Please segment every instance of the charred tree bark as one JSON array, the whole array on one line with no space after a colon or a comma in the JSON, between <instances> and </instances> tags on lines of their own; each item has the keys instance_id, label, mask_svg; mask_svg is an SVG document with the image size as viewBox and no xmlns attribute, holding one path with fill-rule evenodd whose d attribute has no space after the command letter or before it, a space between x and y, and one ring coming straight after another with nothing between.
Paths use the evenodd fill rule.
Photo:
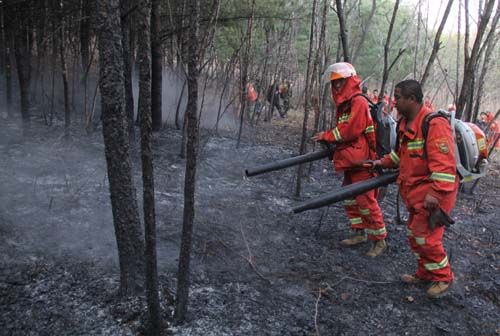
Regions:
<instances>
[{"instance_id":1,"label":"charred tree bark","mask_svg":"<svg viewBox=\"0 0 500 336\"><path fill-rule=\"evenodd\" d=\"M432 51L424 72L421 78L420 83L422 87L424 87L430 73L430 71L436 57L441 45L440 38L450 12L454 0L449 0L441 21L440 25L436 33Z\"/></svg>"},{"instance_id":2,"label":"charred tree bark","mask_svg":"<svg viewBox=\"0 0 500 336\"><path fill-rule=\"evenodd\" d=\"M17 68L18 80L20 92L20 104L23 129L23 133L27 135L30 128L30 110L31 106L29 93L30 89L32 64L31 65L32 47L32 42L30 22L29 19L31 15L31 4L28 2L20 2L12 6L13 19L16 24L16 28L12 27L14 36L14 51Z\"/></svg>"},{"instance_id":3,"label":"charred tree bark","mask_svg":"<svg viewBox=\"0 0 500 336\"><path fill-rule=\"evenodd\" d=\"M144 245L141 235L140 221L132 177L127 130L127 122L124 107L124 96L123 54L118 0L97 0L97 20L99 35L100 72L100 86L102 109L103 132L113 218L118 250L120 269L120 287L122 295L135 294L141 293L144 282Z\"/></svg>"},{"instance_id":4,"label":"charred tree bark","mask_svg":"<svg viewBox=\"0 0 500 336\"><path fill-rule=\"evenodd\" d=\"M350 62L350 56L348 44L348 39L347 30L343 9L342 0L336 0L337 15L339 20L340 38L341 38L344 60L344 62Z\"/></svg>"},{"instance_id":5,"label":"charred tree bark","mask_svg":"<svg viewBox=\"0 0 500 336\"><path fill-rule=\"evenodd\" d=\"M12 35L10 26L7 21L8 19L5 15L5 9L1 7L0 12L1 17L2 39L2 44L3 64L2 64L5 77L5 98L7 113L9 117L13 117L12 104L12 94L11 67L12 39Z\"/></svg>"},{"instance_id":6,"label":"charred tree bark","mask_svg":"<svg viewBox=\"0 0 500 336\"><path fill-rule=\"evenodd\" d=\"M58 7L59 15L59 25L60 23L59 32L59 53L61 65L61 75L63 83L64 108L65 124L65 135L69 135L69 130L71 123L71 112L69 100L69 91L67 73L67 69L65 51L65 20L63 12L64 10L63 3L58 1L53 4Z\"/></svg>"},{"instance_id":7,"label":"charred tree bark","mask_svg":"<svg viewBox=\"0 0 500 336\"><path fill-rule=\"evenodd\" d=\"M383 101L383 99L385 88L391 68L395 62L394 61L390 67L388 61L389 57L390 45L391 37L397 13L399 6L400 0L396 0L394 6L387 37L384 47L384 68L383 72L381 88L379 94L379 101ZM400 53L396 59L402 54L400 49Z\"/></svg>"},{"instance_id":8,"label":"charred tree bark","mask_svg":"<svg viewBox=\"0 0 500 336\"><path fill-rule=\"evenodd\" d=\"M470 58L467 60L461 89L457 104L457 110L456 117L460 120L463 115L463 119L469 121L471 116L472 108L470 104L465 114L464 112L467 100L470 94L470 91L474 89L472 83L472 79L474 75L474 71L478 60L480 47L485 31L490 19L496 0L488 0L485 6L485 9L479 21L477 34L470 54Z\"/></svg>"},{"instance_id":9,"label":"charred tree bark","mask_svg":"<svg viewBox=\"0 0 500 336\"><path fill-rule=\"evenodd\" d=\"M145 265L146 269L145 280L146 294L149 317L148 330L148 335L160 335L160 312L158 292L158 285L156 241L155 206L152 140L152 111L151 102L152 98L151 79L151 57L152 50L150 40L151 1L149 0L143 0L141 4L138 8L138 26L143 35L139 41L138 49L139 51L138 59L139 63L139 99L138 103L141 117L141 152L142 168L143 190L143 205L145 232Z\"/></svg>"},{"instance_id":10,"label":"charred tree bark","mask_svg":"<svg viewBox=\"0 0 500 336\"><path fill-rule=\"evenodd\" d=\"M120 0L120 6L121 28L122 37L124 80L125 104L125 113L127 117L127 129L129 141L132 145L135 141L134 114L134 103L132 81L132 72L133 66L131 48L130 50L131 42L131 22L132 18L131 7L132 3L131 0Z\"/></svg>"},{"instance_id":11,"label":"charred tree bark","mask_svg":"<svg viewBox=\"0 0 500 336\"><path fill-rule=\"evenodd\" d=\"M308 139L308 135L307 128L309 111L310 95L311 69L312 49L313 49L314 41L315 20L316 12L317 0L313 0L310 30L310 37L308 55L306 73L304 95L304 117L302 127L302 131L301 142L299 150L300 156L306 152L306 142ZM299 197L301 193L301 186L303 170L304 165L299 165L296 176L295 195L297 197Z\"/></svg>"},{"instance_id":12,"label":"charred tree bark","mask_svg":"<svg viewBox=\"0 0 500 336\"><path fill-rule=\"evenodd\" d=\"M162 43L160 33L161 26L160 17L160 0L152 0L151 23L151 42L152 64L151 102L152 122L153 131L159 131L162 126L162 86L163 54Z\"/></svg>"},{"instance_id":13,"label":"charred tree bark","mask_svg":"<svg viewBox=\"0 0 500 336\"><path fill-rule=\"evenodd\" d=\"M360 52L361 51L371 24L373 20L374 15L376 11L376 4L377 0L372 0L372 4L369 16L368 17L365 24L361 26L362 32L362 36L361 34L360 40L356 48L355 47L353 53L352 58L352 63L355 64Z\"/></svg>"},{"instance_id":14,"label":"charred tree bark","mask_svg":"<svg viewBox=\"0 0 500 336\"><path fill-rule=\"evenodd\" d=\"M500 18L500 5L496 8L496 12L491 25L490 30L487 36L483 45L484 50L484 57L483 64L478 83L477 96L472 117L471 120L473 121L477 120L483 96L483 89L487 73L488 73L492 55L498 42L500 38L500 34L495 32Z\"/></svg>"},{"instance_id":15,"label":"charred tree bark","mask_svg":"<svg viewBox=\"0 0 500 336\"><path fill-rule=\"evenodd\" d=\"M255 8L255 0L252 0L251 5L251 11L247 26L247 44L243 55L242 64L242 68L240 80L240 121L238 134L237 143L236 147L239 148L243 126L244 120L244 116L246 111L247 97L247 87L249 60L250 51L252 46L252 37L253 19Z\"/></svg>"},{"instance_id":16,"label":"charred tree bark","mask_svg":"<svg viewBox=\"0 0 500 336\"><path fill-rule=\"evenodd\" d=\"M179 323L183 322L187 313L189 292L190 276L190 258L191 252L193 224L195 215L195 190L197 157L199 137L199 131L197 127L198 79L199 75L198 64L198 35L199 13L199 5L198 0L189 0L190 17L189 40L188 75L188 103L185 117L188 121L187 132L188 137L187 142L187 156L184 189L184 202L183 223L179 261L178 272L178 284L176 298L175 320Z\"/></svg>"}]
</instances>

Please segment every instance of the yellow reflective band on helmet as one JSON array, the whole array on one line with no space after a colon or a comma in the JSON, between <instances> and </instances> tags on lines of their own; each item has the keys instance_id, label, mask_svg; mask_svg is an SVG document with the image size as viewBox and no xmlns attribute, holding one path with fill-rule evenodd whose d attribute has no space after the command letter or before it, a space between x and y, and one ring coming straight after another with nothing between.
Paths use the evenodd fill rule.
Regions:
<instances>
[{"instance_id":1,"label":"yellow reflective band on helmet","mask_svg":"<svg viewBox=\"0 0 500 336\"><path fill-rule=\"evenodd\" d=\"M353 224L361 224L362 222L362 218L360 217L356 217L354 218L350 218L350 223Z\"/></svg>"},{"instance_id":2,"label":"yellow reflective band on helmet","mask_svg":"<svg viewBox=\"0 0 500 336\"><path fill-rule=\"evenodd\" d=\"M366 230L366 231L368 235L372 235L374 236L381 235L385 233L386 233L386 229L385 227L377 230L367 229Z\"/></svg>"},{"instance_id":3,"label":"yellow reflective band on helmet","mask_svg":"<svg viewBox=\"0 0 500 336\"><path fill-rule=\"evenodd\" d=\"M400 162L399 156L393 151L390 152L390 157L395 164L399 164Z\"/></svg>"},{"instance_id":4,"label":"yellow reflective band on helmet","mask_svg":"<svg viewBox=\"0 0 500 336\"><path fill-rule=\"evenodd\" d=\"M370 210L368 209L360 208L359 210L361 214L362 215L366 215L364 216L369 215L370 215Z\"/></svg>"},{"instance_id":5,"label":"yellow reflective band on helmet","mask_svg":"<svg viewBox=\"0 0 500 336\"><path fill-rule=\"evenodd\" d=\"M441 262L437 263L430 263L424 264L424 267L428 270L430 271L442 269L448 265L448 259L446 255L445 257Z\"/></svg>"},{"instance_id":6,"label":"yellow reflective band on helmet","mask_svg":"<svg viewBox=\"0 0 500 336\"><path fill-rule=\"evenodd\" d=\"M332 133L336 141L338 141L342 140L342 138L338 129L338 127L336 127L336 128L332 130Z\"/></svg>"},{"instance_id":7,"label":"yellow reflective band on helmet","mask_svg":"<svg viewBox=\"0 0 500 336\"><path fill-rule=\"evenodd\" d=\"M430 179L436 181L444 182L455 183L455 181L456 175L452 174L442 173L433 172L430 176Z\"/></svg>"},{"instance_id":8,"label":"yellow reflective band on helmet","mask_svg":"<svg viewBox=\"0 0 500 336\"><path fill-rule=\"evenodd\" d=\"M409 229L407 229L407 236L409 237L413 236L413 232Z\"/></svg>"},{"instance_id":9,"label":"yellow reflective band on helmet","mask_svg":"<svg viewBox=\"0 0 500 336\"><path fill-rule=\"evenodd\" d=\"M418 245L424 245L425 243L425 237L418 237L416 236L414 237L417 244Z\"/></svg>"},{"instance_id":10,"label":"yellow reflective band on helmet","mask_svg":"<svg viewBox=\"0 0 500 336\"><path fill-rule=\"evenodd\" d=\"M484 150L486 147L485 139L483 138L481 138L477 140L479 150Z\"/></svg>"},{"instance_id":11,"label":"yellow reflective band on helmet","mask_svg":"<svg viewBox=\"0 0 500 336\"><path fill-rule=\"evenodd\" d=\"M368 126L365 130L365 133L373 133L375 130L373 124L372 126Z\"/></svg>"},{"instance_id":12,"label":"yellow reflective band on helmet","mask_svg":"<svg viewBox=\"0 0 500 336\"><path fill-rule=\"evenodd\" d=\"M350 206L355 205L357 204L356 200L352 199L348 199L343 201L344 206Z\"/></svg>"},{"instance_id":13,"label":"yellow reflective band on helmet","mask_svg":"<svg viewBox=\"0 0 500 336\"><path fill-rule=\"evenodd\" d=\"M414 255L418 261L420 259L420 255L418 253L414 253Z\"/></svg>"},{"instance_id":14,"label":"yellow reflective band on helmet","mask_svg":"<svg viewBox=\"0 0 500 336\"><path fill-rule=\"evenodd\" d=\"M422 139L415 139L417 140L409 141L407 145L409 151L410 150L416 150L423 149L425 141Z\"/></svg>"}]
</instances>

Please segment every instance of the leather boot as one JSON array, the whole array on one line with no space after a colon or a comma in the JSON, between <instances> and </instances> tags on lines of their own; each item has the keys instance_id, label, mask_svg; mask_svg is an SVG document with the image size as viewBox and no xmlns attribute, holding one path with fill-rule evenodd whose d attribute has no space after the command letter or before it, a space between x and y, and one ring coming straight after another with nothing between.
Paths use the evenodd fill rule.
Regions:
<instances>
[{"instance_id":1,"label":"leather boot","mask_svg":"<svg viewBox=\"0 0 500 336\"><path fill-rule=\"evenodd\" d=\"M354 234L354 235L349 238L345 239L341 241L341 244L345 246L352 246L357 245L362 243L367 242L367 237L364 231L365 230L356 230Z\"/></svg>"},{"instance_id":2,"label":"leather boot","mask_svg":"<svg viewBox=\"0 0 500 336\"><path fill-rule=\"evenodd\" d=\"M427 295L431 298L437 298L441 296L443 294L450 288L451 284L451 282L438 281L434 282L433 282L427 291Z\"/></svg>"},{"instance_id":3,"label":"leather boot","mask_svg":"<svg viewBox=\"0 0 500 336\"><path fill-rule=\"evenodd\" d=\"M380 255L386 250L387 246L387 245L384 239L382 239L374 242L371 249L365 254L368 256L374 258Z\"/></svg>"}]
</instances>

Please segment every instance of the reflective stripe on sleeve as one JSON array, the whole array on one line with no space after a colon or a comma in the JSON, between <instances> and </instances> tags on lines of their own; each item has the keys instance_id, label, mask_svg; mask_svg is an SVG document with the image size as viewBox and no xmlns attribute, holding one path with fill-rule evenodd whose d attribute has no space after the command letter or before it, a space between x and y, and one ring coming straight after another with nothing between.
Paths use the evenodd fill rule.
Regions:
<instances>
[{"instance_id":1,"label":"reflective stripe on sleeve","mask_svg":"<svg viewBox=\"0 0 500 336\"><path fill-rule=\"evenodd\" d=\"M361 208L359 210L361 214L362 215L366 215L364 216L370 215L370 211L369 209Z\"/></svg>"},{"instance_id":2,"label":"reflective stripe on sleeve","mask_svg":"<svg viewBox=\"0 0 500 336\"><path fill-rule=\"evenodd\" d=\"M417 140L409 141L407 144L408 151L409 150L416 150L423 149L425 142L423 139L415 139Z\"/></svg>"},{"instance_id":3,"label":"reflective stripe on sleeve","mask_svg":"<svg viewBox=\"0 0 500 336\"><path fill-rule=\"evenodd\" d=\"M341 141L342 139L342 138L338 129L338 127L337 127L332 130L332 133L336 141Z\"/></svg>"},{"instance_id":4,"label":"reflective stripe on sleeve","mask_svg":"<svg viewBox=\"0 0 500 336\"><path fill-rule=\"evenodd\" d=\"M407 235L408 237L412 237L413 236L413 232L409 229L407 227Z\"/></svg>"},{"instance_id":5,"label":"reflective stripe on sleeve","mask_svg":"<svg viewBox=\"0 0 500 336\"><path fill-rule=\"evenodd\" d=\"M363 132L368 133L373 133L375 130L373 125L369 126L365 129L365 131Z\"/></svg>"},{"instance_id":6,"label":"reflective stripe on sleeve","mask_svg":"<svg viewBox=\"0 0 500 336\"><path fill-rule=\"evenodd\" d=\"M396 164L399 164L400 160L398 155L393 151L390 152L390 157L392 161Z\"/></svg>"},{"instance_id":7,"label":"reflective stripe on sleeve","mask_svg":"<svg viewBox=\"0 0 500 336\"><path fill-rule=\"evenodd\" d=\"M434 172L430 175L430 179L436 181L452 183L455 183L456 175L454 174L442 173Z\"/></svg>"}]
</instances>

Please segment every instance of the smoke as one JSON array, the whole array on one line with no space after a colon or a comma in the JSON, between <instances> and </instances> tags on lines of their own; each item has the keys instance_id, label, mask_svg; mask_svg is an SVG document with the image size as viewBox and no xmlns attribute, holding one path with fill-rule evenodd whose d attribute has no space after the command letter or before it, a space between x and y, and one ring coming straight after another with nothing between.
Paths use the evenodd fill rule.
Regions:
<instances>
[{"instance_id":1,"label":"smoke","mask_svg":"<svg viewBox=\"0 0 500 336\"><path fill-rule=\"evenodd\" d=\"M212 82L205 86L205 82L206 78L200 76L198 88L198 111L200 116L200 127L207 129L214 129L219 115L219 129L230 130L236 130L238 123L235 111L237 109L234 104L229 103L230 100L228 92L231 89L227 87L221 101L222 87L215 86ZM162 122L167 125L171 126L175 126L176 113L178 113L178 123L181 128L186 109L188 96L188 89L184 74L178 72L173 70L164 70L162 84ZM133 88L135 111L135 116L137 116L138 91L138 80L137 76L133 76Z\"/></svg>"}]
</instances>

